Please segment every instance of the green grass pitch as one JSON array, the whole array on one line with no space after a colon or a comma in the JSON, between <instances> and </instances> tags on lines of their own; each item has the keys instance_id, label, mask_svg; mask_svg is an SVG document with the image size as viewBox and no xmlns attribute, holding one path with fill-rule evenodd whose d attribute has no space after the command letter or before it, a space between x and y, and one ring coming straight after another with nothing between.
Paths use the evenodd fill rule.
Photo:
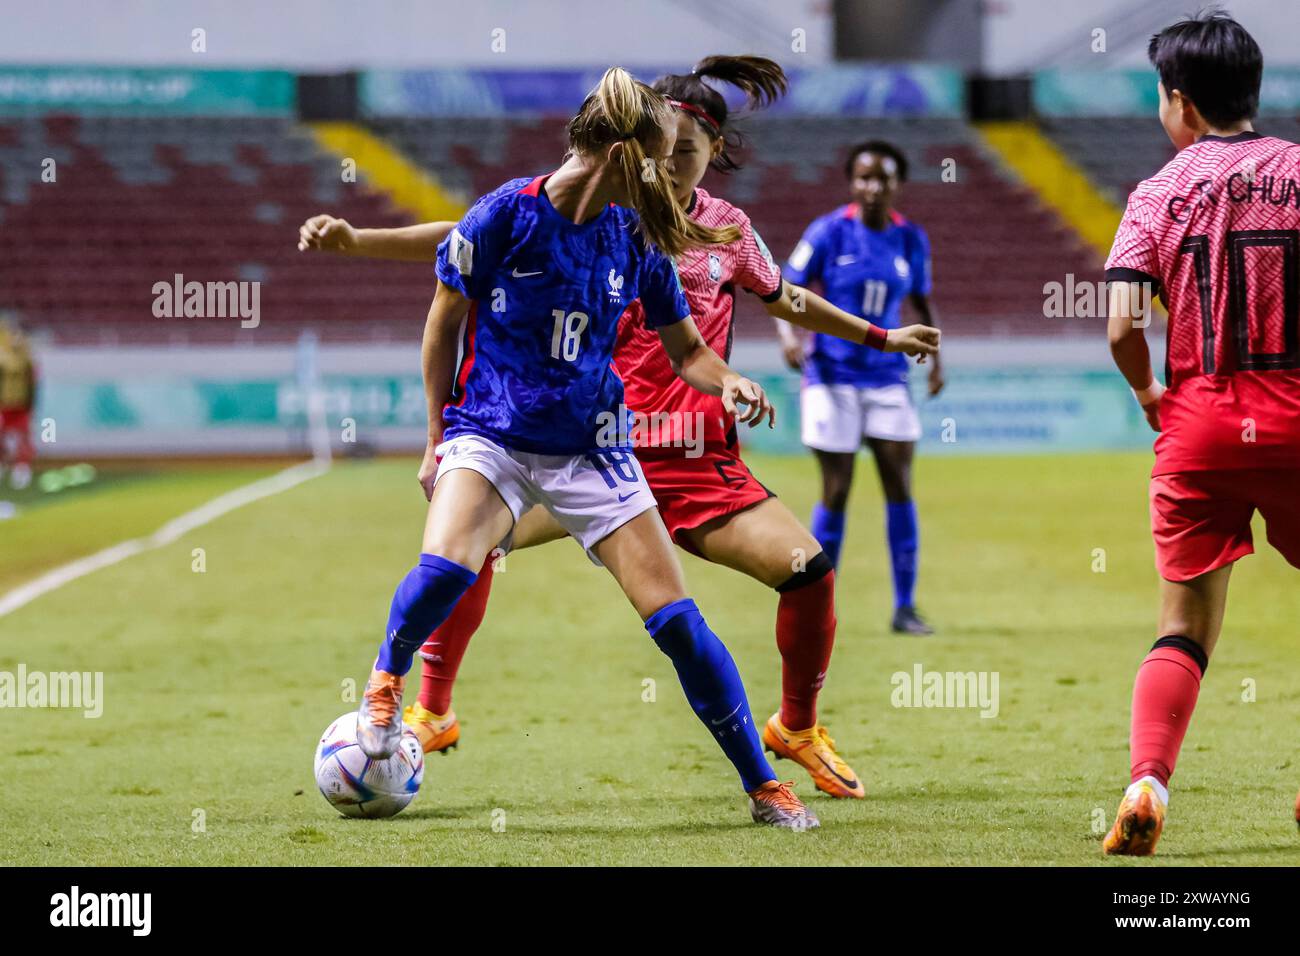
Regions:
<instances>
[{"instance_id":1,"label":"green grass pitch","mask_svg":"<svg viewBox=\"0 0 1300 956\"><path fill-rule=\"evenodd\" d=\"M838 590L839 637L822 701L822 717L868 786L867 800L841 803L814 793L801 770L777 763L822 816L821 830L797 835L752 826L734 775L685 704L671 669L608 577L567 541L511 556L497 579L486 622L466 658L455 700L464 728L460 750L429 758L422 793L404 813L388 821L344 820L317 793L311 773L314 742L331 720L351 707L346 682L363 682L383 628L392 589L418 553L423 507L412 460L341 463L328 475L228 515L173 544L92 574L0 619L0 671L103 671L106 701L99 720L65 710L0 710L0 864L809 864L1296 865L1300 848L1291 808L1300 779L1294 740L1300 709L1300 578L1267 545L1237 568L1222 642L1207 675L1174 785L1170 820L1154 861L1103 860L1098 846L1127 778L1127 716L1134 669L1154 638L1156 582L1146 521L1147 454L1102 454L1047 457L921 458L915 470L922 525L921 606L940 633L915 640L888 634L889 590L881 501L868 461L861 461ZM156 471L72 494L0 524L0 591L57 564L143 532L268 469ZM683 555L689 583L708 620L737 657L758 720L775 710L780 687L772 592L741 576ZM985 671L999 674L1000 711L893 707L891 676L920 664L928 671ZM804 517L816 482L809 459L752 457L754 471ZM200 547L207 570L192 570Z\"/></svg>"}]
</instances>

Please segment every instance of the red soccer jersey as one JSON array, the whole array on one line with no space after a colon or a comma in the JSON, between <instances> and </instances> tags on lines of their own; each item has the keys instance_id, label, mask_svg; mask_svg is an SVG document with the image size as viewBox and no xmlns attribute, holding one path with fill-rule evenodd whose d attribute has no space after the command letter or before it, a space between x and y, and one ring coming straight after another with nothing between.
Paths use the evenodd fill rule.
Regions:
<instances>
[{"instance_id":1,"label":"red soccer jersey","mask_svg":"<svg viewBox=\"0 0 1300 956\"><path fill-rule=\"evenodd\" d=\"M692 318L707 344L724 359L730 356L736 286L743 288L769 301L780 295L781 272L744 211L697 188L687 215L704 226L717 227L733 224L740 228L742 235L736 242L723 246L692 249L678 259L677 266ZM719 399L695 390L675 374L656 332L645 325L640 302L635 300L622 316L613 356L616 368L625 383L626 405L638 415L639 426L633 434L637 447L681 446L683 425L692 430L685 438L710 444L723 443L732 423Z\"/></svg>"},{"instance_id":2,"label":"red soccer jersey","mask_svg":"<svg viewBox=\"0 0 1300 956\"><path fill-rule=\"evenodd\" d=\"M1193 470L1300 467L1300 145L1246 131L1231 137L1204 136L1132 192L1107 262L1107 280L1153 281L1168 311L1166 383L1153 475Z\"/></svg>"}]
</instances>

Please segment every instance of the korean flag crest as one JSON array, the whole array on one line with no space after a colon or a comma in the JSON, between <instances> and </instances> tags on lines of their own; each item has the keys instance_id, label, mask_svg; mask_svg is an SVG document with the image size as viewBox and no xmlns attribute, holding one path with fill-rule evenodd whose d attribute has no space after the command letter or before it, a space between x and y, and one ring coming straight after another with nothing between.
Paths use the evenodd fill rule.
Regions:
<instances>
[{"instance_id":1,"label":"korean flag crest","mask_svg":"<svg viewBox=\"0 0 1300 956\"><path fill-rule=\"evenodd\" d=\"M714 253L708 253L708 268L711 281L720 282L722 275L722 266L720 257Z\"/></svg>"}]
</instances>

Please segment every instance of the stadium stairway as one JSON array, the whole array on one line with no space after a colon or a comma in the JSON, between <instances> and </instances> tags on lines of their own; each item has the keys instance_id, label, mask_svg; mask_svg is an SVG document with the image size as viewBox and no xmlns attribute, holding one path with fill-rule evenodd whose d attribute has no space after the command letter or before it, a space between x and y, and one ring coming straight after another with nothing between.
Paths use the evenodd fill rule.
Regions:
<instances>
[{"instance_id":1,"label":"stadium stairway","mask_svg":"<svg viewBox=\"0 0 1300 956\"><path fill-rule=\"evenodd\" d=\"M398 150L363 126L347 122L319 122L308 124L320 147L336 156L343 162L351 161L372 187L384 191L394 203L420 221L458 221L468 208L466 198L449 191L429 172L411 162Z\"/></svg>"},{"instance_id":2,"label":"stadium stairway","mask_svg":"<svg viewBox=\"0 0 1300 956\"><path fill-rule=\"evenodd\" d=\"M1093 184L1089 176L1033 124L1026 122L989 122L977 125L979 132L1005 165L1036 191L1041 200L1055 210L1068 223L1103 257L1107 255L1124 210Z\"/></svg>"}]
</instances>

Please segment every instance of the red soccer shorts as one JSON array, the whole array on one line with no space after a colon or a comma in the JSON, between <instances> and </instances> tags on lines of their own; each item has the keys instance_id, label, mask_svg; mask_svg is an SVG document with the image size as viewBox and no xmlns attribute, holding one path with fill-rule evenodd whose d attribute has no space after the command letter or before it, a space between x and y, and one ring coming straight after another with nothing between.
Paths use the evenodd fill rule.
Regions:
<instances>
[{"instance_id":1,"label":"red soccer shorts","mask_svg":"<svg viewBox=\"0 0 1300 956\"><path fill-rule=\"evenodd\" d=\"M1182 472L1153 476L1150 483L1150 508L1157 569L1165 580L1185 581L1224 566L1254 551L1250 519L1257 509L1265 520L1267 539L1292 565L1300 568L1300 469L1238 469Z\"/></svg>"},{"instance_id":2,"label":"red soccer shorts","mask_svg":"<svg viewBox=\"0 0 1300 956\"><path fill-rule=\"evenodd\" d=\"M31 410L24 408L12 408L8 409L0 409L0 432L17 431L27 434L30 430Z\"/></svg>"},{"instance_id":3,"label":"red soccer shorts","mask_svg":"<svg viewBox=\"0 0 1300 956\"><path fill-rule=\"evenodd\" d=\"M687 550L697 554L684 534L714 519L735 513L774 496L750 471L734 447L713 444L704 446L703 454L694 458L686 457L686 448L637 448L636 453L646 479L657 502L662 519L675 543Z\"/></svg>"}]
</instances>

